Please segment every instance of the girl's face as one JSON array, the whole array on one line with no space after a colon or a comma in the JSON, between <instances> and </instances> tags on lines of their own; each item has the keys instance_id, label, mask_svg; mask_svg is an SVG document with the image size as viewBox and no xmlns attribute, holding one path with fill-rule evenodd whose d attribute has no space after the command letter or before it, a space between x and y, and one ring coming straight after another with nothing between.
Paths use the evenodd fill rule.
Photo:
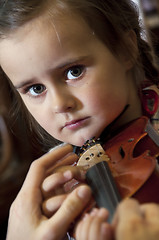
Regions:
<instances>
[{"instance_id":1,"label":"girl's face","mask_svg":"<svg viewBox=\"0 0 159 240\"><path fill-rule=\"evenodd\" d=\"M131 62L124 55L118 60L109 50L95 35L89 27L79 17L66 16L61 20L51 23L35 20L16 31L9 37L0 41L0 62L3 69L21 96L28 109L41 126L55 138L65 142L80 146L88 139L94 136L98 137L107 125L108 125L121 113L127 104L130 104L130 110L134 110L133 114L138 113L138 101L137 96L134 97L136 91L133 82L130 72ZM124 122L130 120L129 109L124 117ZM135 117L134 114L131 118Z\"/></svg>"}]
</instances>

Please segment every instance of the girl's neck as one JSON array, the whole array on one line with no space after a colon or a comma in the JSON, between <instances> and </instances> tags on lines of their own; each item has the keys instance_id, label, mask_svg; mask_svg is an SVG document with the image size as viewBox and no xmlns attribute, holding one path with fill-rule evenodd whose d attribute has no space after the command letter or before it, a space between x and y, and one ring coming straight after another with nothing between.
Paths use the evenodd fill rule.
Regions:
<instances>
[{"instance_id":1,"label":"girl's neck","mask_svg":"<svg viewBox=\"0 0 159 240\"><path fill-rule=\"evenodd\" d=\"M122 112L124 113L121 113L118 119L114 125L115 128L119 128L124 125L130 122L131 121L136 119L142 116L143 114L142 110L141 97L138 91L138 87L135 80L133 75L131 71L130 70L127 74L127 79L129 82L128 99L127 104L128 106L125 111Z\"/></svg>"},{"instance_id":2,"label":"girl's neck","mask_svg":"<svg viewBox=\"0 0 159 240\"><path fill-rule=\"evenodd\" d=\"M137 93L136 94L132 94L132 96L130 96L131 100L130 103L128 103L118 117L108 126L106 128L103 132L100 137L105 139L105 138L109 137L108 138L115 134L115 132L120 131L120 130L123 126L136 119L142 116L143 115L142 110L141 102L140 98Z\"/></svg>"}]
</instances>

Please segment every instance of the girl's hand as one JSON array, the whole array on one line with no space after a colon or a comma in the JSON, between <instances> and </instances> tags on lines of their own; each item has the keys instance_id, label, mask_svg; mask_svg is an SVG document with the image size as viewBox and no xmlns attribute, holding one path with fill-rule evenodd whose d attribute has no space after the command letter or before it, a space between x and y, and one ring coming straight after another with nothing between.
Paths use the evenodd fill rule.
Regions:
<instances>
[{"instance_id":1,"label":"girl's hand","mask_svg":"<svg viewBox=\"0 0 159 240\"><path fill-rule=\"evenodd\" d=\"M94 208L89 214L87 213L82 220L78 223L76 227L75 236L76 240L112 240L113 238L113 230L111 226L107 222L108 216L108 212L107 210L103 208L99 209Z\"/></svg>"},{"instance_id":2,"label":"girl's hand","mask_svg":"<svg viewBox=\"0 0 159 240\"><path fill-rule=\"evenodd\" d=\"M41 191L41 185L44 179L47 175L49 170L54 164L58 164L68 153L72 151L72 147L70 145L66 145L58 149L45 155L39 159L33 162L31 166L25 181L20 191L12 205L10 211L8 230L7 236L7 240L29 240L44 240L58 240L63 239L70 225L74 220L80 213L84 208L88 202L91 196L91 191L89 187L85 185L77 188L68 195L54 215L49 219L43 215L41 205L42 207L43 197Z\"/></svg>"},{"instance_id":3,"label":"girl's hand","mask_svg":"<svg viewBox=\"0 0 159 240\"><path fill-rule=\"evenodd\" d=\"M116 240L142 240L140 239L149 240L158 240L159 238L159 205L157 204L151 203L140 205L136 200L130 199L126 199L128 200L125 200L120 203L115 216L113 226L114 224L115 230Z\"/></svg>"}]
</instances>

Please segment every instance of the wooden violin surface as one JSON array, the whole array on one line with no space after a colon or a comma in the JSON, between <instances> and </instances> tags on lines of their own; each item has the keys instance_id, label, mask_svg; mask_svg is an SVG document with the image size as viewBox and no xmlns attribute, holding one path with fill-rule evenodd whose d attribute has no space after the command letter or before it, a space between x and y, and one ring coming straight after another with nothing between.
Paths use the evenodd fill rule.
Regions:
<instances>
[{"instance_id":1,"label":"wooden violin surface","mask_svg":"<svg viewBox=\"0 0 159 240\"><path fill-rule=\"evenodd\" d=\"M86 144L91 147L86 150L86 145L82 148L85 149L78 162L77 165L84 166L88 168L92 167L95 164L102 161L106 161L108 164L112 175L114 179L121 197L122 198L130 197L132 196L138 198L139 202L155 201L159 202L159 197L156 193L156 187L159 187L159 175L157 159L159 155L159 137L150 124L148 118L143 116L131 122L127 125L119 132L113 137L107 141L101 144L103 148L100 147L99 143L94 144L94 147L90 142ZM143 191L143 199L141 193ZM145 188L149 188L146 191Z\"/></svg>"},{"instance_id":2,"label":"wooden violin surface","mask_svg":"<svg viewBox=\"0 0 159 240\"><path fill-rule=\"evenodd\" d=\"M140 195L139 201L144 202L151 201L155 201L159 202L159 197L156 193L157 188L152 192L152 188L157 185L159 188L159 175L157 159L159 155L159 149L158 142L155 143L149 136L147 130L147 126L149 123L148 118L144 116L132 122L118 134L107 142L103 144L103 147L110 159L108 163L116 183L119 191L122 198L133 196L134 197ZM142 199L141 194L137 193L140 189L145 194ZM147 191L148 193L145 192L145 187L148 187ZM147 181L151 181L151 183L148 184ZM152 183L153 179L155 183ZM149 191L152 193L149 195ZM152 198L155 196L155 199Z\"/></svg>"}]
</instances>

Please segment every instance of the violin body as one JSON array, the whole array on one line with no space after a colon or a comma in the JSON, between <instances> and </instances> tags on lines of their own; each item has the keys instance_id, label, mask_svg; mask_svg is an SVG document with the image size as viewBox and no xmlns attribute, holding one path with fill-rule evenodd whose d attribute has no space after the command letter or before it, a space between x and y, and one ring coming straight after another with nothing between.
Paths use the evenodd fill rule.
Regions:
<instances>
[{"instance_id":1,"label":"violin body","mask_svg":"<svg viewBox=\"0 0 159 240\"><path fill-rule=\"evenodd\" d=\"M147 117L144 116L131 122L123 128L120 132L110 139L104 143L102 145L105 152L105 159L103 155L102 155L100 160L97 156L97 153L94 153L94 156L88 159L88 155L92 156L92 146L82 155L79 160L77 165L84 166L88 166L90 160L90 166L92 167L91 163L95 158L95 163L105 160L106 161L109 167L119 193L122 199L128 197L133 197L137 199L140 203L149 202L154 202L159 203L159 194L156 194L159 187L159 172L157 159L159 156L159 136L155 130L151 126ZM97 148L98 146L97 144L96 151L98 152Z\"/></svg>"},{"instance_id":2,"label":"violin body","mask_svg":"<svg viewBox=\"0 0 159 240\"><path fill-rule=\"evenodd\" d=\"M127 126L118 134L110 140L102 145L110 159L108 163L115 181L120 194L122 198L129 197L133 197L137 199L140 203L149 202L154 202L159 203L159 194L156 194L159 186L159 172L157 158L159 155L159 137L157 133L150 126L148 118L144 116L132 122ZM154 135L156 142L148 135L150 130Z\"/></svg>"}]
</instances>

